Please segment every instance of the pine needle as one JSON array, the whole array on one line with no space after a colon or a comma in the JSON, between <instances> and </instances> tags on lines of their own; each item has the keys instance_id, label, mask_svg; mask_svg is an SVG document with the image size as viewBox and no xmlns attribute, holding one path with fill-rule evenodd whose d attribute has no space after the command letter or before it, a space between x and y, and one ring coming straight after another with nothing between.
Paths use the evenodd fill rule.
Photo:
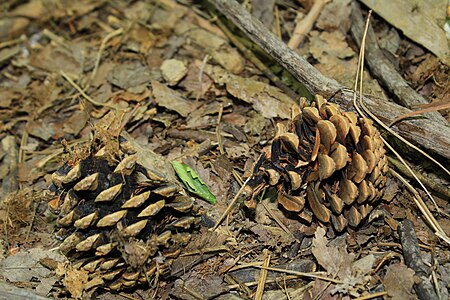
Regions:
<instances>
[{"instance_id":1,"label":"pine needle","mask_svg":"<svg viewBox=\"0 0 450 300\"><path fill-rule=\"evenodd\" d=\"M358 113L363 117L365 117L365 115L358 106L359 105L364 111L368 115L387 131L406 143L409 146L418 151L423 155L430 159L437 164L450 175L450 172L443 166L426 153L397 134L373 114L365 105L363 101L363 79L364 61L366 38L372 12L370 9L367 19L361 43L361 47L358 61L357 74L356 72L354 91L353 104ZM450 245L450 239L443 230L426 205L421 198L418 192L400 175L393 171L391 173L395 174L398 179L402 181L413 194L413 199L426 220L433 229L434 234ZM407 169L424 190L435 206L437 211L447 216L439 207L430 193L405 161L395 149L382 138L382 139L385 144L397 157L405 166ZM357 96L356 91L358 88L358 81L359 83L359 102L357 105Z\"/></svg>"}]
</instances>

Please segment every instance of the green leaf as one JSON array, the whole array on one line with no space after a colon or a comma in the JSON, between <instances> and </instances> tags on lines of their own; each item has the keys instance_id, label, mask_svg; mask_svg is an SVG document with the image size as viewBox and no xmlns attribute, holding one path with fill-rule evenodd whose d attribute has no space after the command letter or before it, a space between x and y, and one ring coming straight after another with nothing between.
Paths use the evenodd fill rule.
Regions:
<instances>
[{"instance_id":1,"label":"green leaf","mask_svg":"<svg viewBox=\"0 0 450 300\"><path fill-rule=\"evenodd\" d=\"M177 174L186 187L188 191L202 198L212 204L216 204L217 201L215 196L209 191L208 187L193 169L186 164L176 161L172 161L171 164Z\"/></svg>"}]
</instances>

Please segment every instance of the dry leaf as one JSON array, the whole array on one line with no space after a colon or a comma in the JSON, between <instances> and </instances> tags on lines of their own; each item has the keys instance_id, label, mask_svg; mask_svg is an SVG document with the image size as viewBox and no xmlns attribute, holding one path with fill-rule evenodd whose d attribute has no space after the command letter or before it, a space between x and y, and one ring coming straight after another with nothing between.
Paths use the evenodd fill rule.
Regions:
<instances>
[{"instance_id":1,"label":"dry leaf","mask_svg":"<svg viewBox=\"0 0 450 300\"><path fill-rule=\"evenodd\" d=\"M375 262L375 257L372 255L368 255L354 262L355 257L354 253L348 253L346 247L338 246L330 246L325 236L325 231L322 227L318 227L313 240L312 252L321 266L327 270L327 273L337 277L342 283L335 286L332 290L332 294L339 293L348 294L354 297L360 296L360 290L363 290L364 285L370 280L369 274Z\"/></svg>"},{"instance_id":2,"label":"dry leaf","mask_svg":"<svg viewBox=\"0 0 450 300\"><path fill-rule=\"evenodd\" d=\"M216 84L222 85L225 84L227 90L230 94L239 99L253 105L254 109L261 113L266 118L272 118L277 117L286 119L290 118L291 107L294 102L285 94L281 90L266 83L250 78L246 78L230 74L219 67L214 67L210 65L206 65L204 71L214 80Z\"/></svg>"},{"instance_id":3,"label":"dry leaf","mask_svg":"<svg viewBox=\"0 0 450 300\"><path fill-rule=\"evenodd\" d=\"M131 62L129 63L119 64L114 67L108 74L107 78L110 83L124 89L127 89L143 85L147 85L153 79L160 74L154 74L148 67L144 65L139 62Z\"/></svg>"},{"instance_id":4,"label":"dry leaf","mask_svg":"<svg viewBox=\"0 0 450 300\"><path fill-rule=\"evenodd\" d=\"M180 279L176 280L174 286L171 290L171 295L178 299L189 300L195 300L199 297L194 297L185 291L187 290L193 292L197 295L201 295L203 299L212 299L223 293L227 292L229 289L227 285L223 282L222 278L216 275L202 275L198 273L194 273L187 276L182 277L186 279Z\"/></svg>"},{"instance_id":5,"label":"dry leaf","mask_svg":"<svg viewBox=\"0 0 450 300\"><path fill-rule=\"evenodd\" d=\"M72 297L76 299L80 299L82 296L84 289L84 285L88 282L89 278L88 272L84 270L80 270L70 268L65 272L65 276L63 280L63 283L72 296Z\"/></svg>"},{"instance_id":6,"label":"dry leaf","mask_svg":"<svg viewBox=\"0 0 450 300\"><path fill-rule=\"evenodd\" d=\"M177 84L187 73L188 70L183 62L179 60L174 59L170 59L164 61L161 66L161 72L164 79L168 84L169 86L173 86Z\"/></svg>"},{"instance_id":7,"label":"dry leaf","mask_svg":"<svg viewBox=\"0 0 450 300\"><path fill-rule=\"evenodd\" d=\"M417 299L413 292L414 276L414 271L406 267L407 266L401 263L390 266L384 278L383 283L386 291L390 299L402 299L406 300L411 299Z\"/></svg>"},{"instance_id":8,"label":"dry leaf","mask_svg":"<svg viewBox=\"0 0 450 300\"><path fill-rule=\"evenodd\" d=\"M152 81L152 86L155 102L159 105L171 110L175 111L185 118L187 116L198 108L199 104L195 102L187 100L178 92L169 88L162 84L156 81Z\"/></svg>"}]
</instances>

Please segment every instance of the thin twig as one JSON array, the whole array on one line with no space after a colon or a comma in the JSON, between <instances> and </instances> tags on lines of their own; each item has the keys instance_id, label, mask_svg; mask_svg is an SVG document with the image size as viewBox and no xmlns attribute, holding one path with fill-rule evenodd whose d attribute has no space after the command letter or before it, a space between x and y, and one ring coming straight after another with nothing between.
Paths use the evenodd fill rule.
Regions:
<instances>
[{"instance_id":1,"label":"thin twig","mask_svg":"<svg viewBox=\"0 0 450 300\"><path fill-rule=\"evenodd\" d=\"M187 252L180 254L180 257L195 255L202 254L211 253L222 252L222 251L226 252L231 250L226 246L224 245L221 246L208 248L204 248L200 250L195 250Z\"/></svg>"},{"instance_id":2,"label":"thin twig","mask_svg":"<svg viewBox=\"0 0 450 300\"><path fill-rule=\"evenodd\" d=\"M248 287L252 287L253 286L258 285L258 282L256 281L252 281L254 282L245 282L241 283ZM298 279L301 276L291 275L286 275L288 276L284 276L283 279L288 280ZM227 286L231 291L242 286L239 284L232 284ZM274 279L269 279L265 282L268 283L273 283L278 281L283 278L272 278ZM310 285L312 283L311 281Z\"/></svg>"},{"instance_id":3,"label":"thin twig","mask_svg":"<svg viewBox=\"0 0 450 300\"><path fill-rule=\"evenodd\" d=\"M319 16L325 6L331 0L315 0L313 5L308 13L302 20L297 23L291 38L288 43L288 47L294 50L302 43L306 35L312 28L315 22Z\"/></svg>"},{"instance_id":4,"label":"thin twig","mask_svg":"<svg viewBox=\"0 0 450 300\"><path fill-rule=\"evenodd\" d=\"M32 217L30 224L28 228L25 240L25 242L27 242L31 232L36 216L38 206L39 205L35 203Z\"/></svg>"},{"instance_id":5,"label":"thin twig","mask_svg":"<svg viewBox=\"0 0 450 300\"><path fill-rule=\"evenodd\" d=\"M293 234L281 221L265 204L263 201L261 203L267 212L275 221L280 227L284 231L289 234L293 237Z\"/></svg>"},{"instance_id":6,"label":"thin twig","mask_svg":"<svg viewBox=\"0 0 450 300\"><path fill-rule=\"evenodd\" d=\"M114 37L123 33L123 28L119 28L119 29L113 31L107 34L102 41L98 52L95 64L93 71L91 75L91 80L93 80L97 73L98 69L101 59L102 54L106 45L108 41Z\"/></svg>"},{"instance_id":7,"label":"thin twig","mask_svg":"<svg viewBox=\"0 0 450 300\"><path fill-rule=\"evenodd\" d=\"M368 14L361 43L361 47L358 62L358 69L356 76L354 90L356 91L358 87L358 81L359 83L359 104L364 111L366 113L380 125L390 132L394 133L391 129L368 110L363 101L363 80L364 62L366 38L372 12L370 9ZM433 228L434 232L440 232L446 242L448 243L449 239L436 220L413 187L407 183L411 188L414 195L414 200L419 209ZM397 157L405 166L425 191L435 206L437 210L443 213L441 209L437 205L434 199L423 184L417 177L412 170L394 148L381 137L381 138L384 143ZM358 106L356 100L357 96L355 91L353 99L353 104L358 113L363 117L366 117ZM407 182L403 178L402 182ZM398 176L402 178L399 174Z\"/></svg>"},{"instance_id":8,"label":"thin twig","mask_svg":"<svg viewBox=\"0 0 450 300\"><path fill-rule=\"evenodd\" d=\"M27 144L29 135L28 130L28 128L30 121L31 116L27 121L26 126L25 124L25 129L23 132L20 144L18 160L19 164L20 163L24 162L25 150L24 150Z\"/></svg>"},{"instance_id":9,"label":"thin twig","mask_svg":"<svg viewBox=\"0 0 450 300\"><path fill-rule=\"evenodd\" d=\"M215 226L210 230L215 231L218 227L228 215L237 201L239 197L242 193L243 192L246 185L252 177L253 176L249 176L241 187L238 192L232 200L228 206L215 225Z\"/></svg>"},{"instance_id":10,"label":"thin twig","mask_svg":"<svg viewBox=\"0 0 450 300\"><path fill-rule=\"evenodd\" d=\"M252 266L252 267L270 270L271 271L279 272L289 274L296 275L304 277L320 279L329 282L337 284L341 284L342 282L338 280L331 278L311 273L300 272L292 270L277 268L261 266L254 265L256 266Z\"/></svg>"},{"instance_id":11,"label":"thin twig","mask_svg":"<svg viewBox=\"0 0 450 300\"><path fill-rule=\"evenodd\" d=\"M202 86L203 80L204 70L206 65L210 58L211 57L207 54L206 54L202 61L198 76L198 81L200 89L197 91L196 100L197 102L203 94L204 93L203 88L203 84Z\"/></svg>"},{"instance_id":12,"label":"thin twig","mask_svg":"<svg viewBox=\"0 0 450 300\"><path fill-rule=\"evenodd\" d=\"M221 132L220 127L221 129L221 122L223 111L223 105L221 102L218 115L218 119L216 128L215 132L217 137L219 151L222 156L225 152L223 146Z\"/></svg>"},{"instance_id":13,"label":"thin twig","mask_svg":"<svg viewBox=\"0 0 450 300\"><path fill-rule=\"evenodd\" d=\"M60 71L60 73L63 77L65 79L81 94L84 98L92 104L96 106L103 106L108 108L117 110L118 109L116 106L110 105L106 103L102 103L97 101L93 99L89 96L72 80L64 71Z\"/></svg>"},{"instance_id":14,"label":"thin twig","mask_svg":"<svg viewBox=\"0 0 450 300\"><path fill-rule=\"evenodd\" d=\"M11 46L22 43L23 42L27 40L27 37L24 35L22 35L18 38L10 40L0 43L0 49Z\"/></svg>"},{"instance_id":15,"label":"thin twig","mask_svg":"<svg viewBox=\"0 0 450 300\"><path fill-rule=\"evenodd\" d=\"M436 192L446 197L450 200L450 189L449 189L443 185L438 183L438 182L429 178L414 170L413 171L414 173L424 184ZM401 162L394 158L390 156L388 156L388 160L391 165L392 165L405 176L409 177L410 178L414 178L405 166Z\"/></svg>"},{"instance_id":16,"label":"thin twig","mask_svg":"<svg viewBox=\"0 0 450 300\"><path fill-rule=\"evenodd\" d=\"M376 298L381 297L387 295L387 292L377 292L379 293L375 293L363 296L356 298L352 299L355 300L364 300Z\"/></svg>"},{"instance_id":17,"label":"thin twig","mask_svg":"<svg viewBox=\"0 0 450 300\"><path fill-rule=\"evenodd\" d=\"M255 295L255 300L262 300L263 295L266 282L268 273L268 269L261 269L259 281ZM263 265L265 267L269 267L271 257L268 250L264 248L263 253L264 257L265 255L265 259Z\"/></svg>"}]
</instances>

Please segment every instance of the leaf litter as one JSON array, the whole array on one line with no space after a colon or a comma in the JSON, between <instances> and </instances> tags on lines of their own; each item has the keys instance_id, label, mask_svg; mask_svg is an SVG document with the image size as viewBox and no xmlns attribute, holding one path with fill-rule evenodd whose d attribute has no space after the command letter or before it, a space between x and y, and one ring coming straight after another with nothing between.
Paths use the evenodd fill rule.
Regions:
<instances>
[{"instance_id":1,"label":"leaf litter","mask_svg":"<svg viewBox=\"0 0 450 300\"><path fill-rule=\"evenodd\" d=\"M23 287L43 296L85 298L95 295L106 298L156 296L163 299L224 298L228 297L253 298L257 289L261 266L264 260L263 250L270 252L270 266L312 274L318 271L337 282L270 271L265 284L264 296L280 299L346 299L384 291L387 298L415 299L413 273L400 258L398 222L406 218L414 220L422 252L436 258L436 281L442 285L441 298L447 297L449 255L411 206L409 197L393 179L385 197L394 200L390 204L380 206L361 229L340 236L317 225L304 222L278 207L274 191L268 191L254 210L237 205L224 223L213 234L205 228L213 227L238 191L261 151L269 147L277 122L290 120L293 107L297 102L276 87L237 51L207 14L208 10L195 4L183 6L172 0L122 2L88 1L63 5L56 1L4 4L8 14L0 16L0 113L0 175L2 194L0 198L1 280ZM188 163L217 198L217 206L201 201L204 230L192 233L194 239L183 250L186 255L178 258L171 278L160 278L145 290L127 291L124 297L95 286L100 278L90 278L87 273L66 262L63 257L52 258L58 243L53 234L55 217L46 208L58 199L47 193L52 173L65 162L77 160L94 136L104 140L110 153L116 152L119 134L126 138L137 152L139 162L160 178L177 179L168 161L178 159ZM301 48L296 49L326 75L350 86L356 66L356 50L348 33L351 1L343 0L328 3ZM446 74L449 68L420 46L397 34L391 25L378 18L379 39L391 53L390 58L421 94L434 101L428 109L441 109L448 119ZM270 6L265 1L264 20L284 39L291 34L298 16L307 14L308 5L293 4L293 9L275 2ZM371 78L366 85L369 93L385 98L387 93ZM441 208L448 211L447 199L437 199ZM450 222L441 218L445 232L450 233ZM53 268L45 267L39 262L49 257ZM442 176L439 183L444 186L449 183ZM272 21L266 14L275 8ZM280 72L275 66L271 72Z\"/></svg>"}]
</instances>

